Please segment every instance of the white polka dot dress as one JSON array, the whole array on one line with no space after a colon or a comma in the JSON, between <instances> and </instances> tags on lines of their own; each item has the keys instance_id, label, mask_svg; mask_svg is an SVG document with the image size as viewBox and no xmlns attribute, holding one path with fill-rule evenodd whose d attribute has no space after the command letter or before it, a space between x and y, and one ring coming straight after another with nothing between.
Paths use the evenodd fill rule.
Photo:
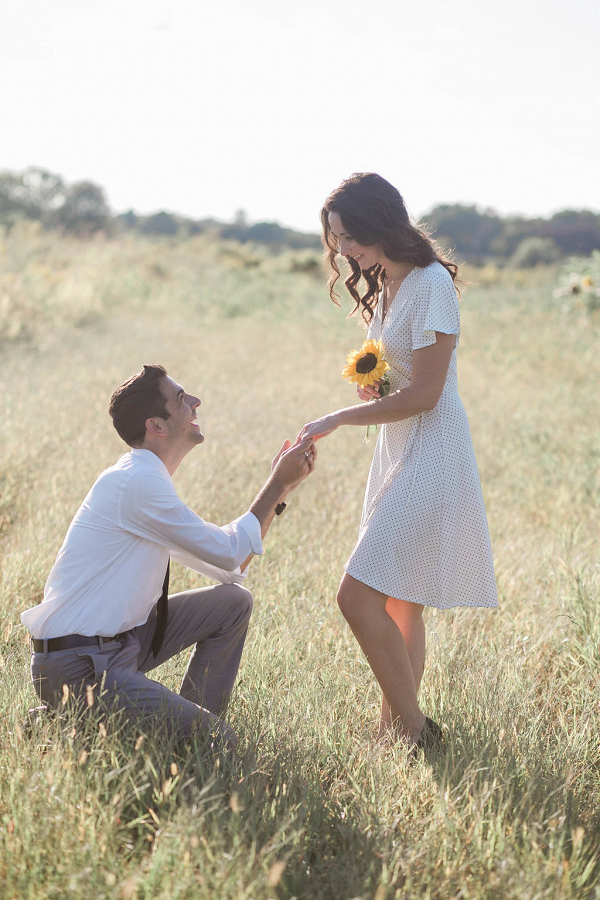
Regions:
<instances>
[{"instance_id":1,"label":"white polka dot dress","mask_svg":"<svg viewBox=\"0 0 600 900\"><path fill-rule=\"evenodd\" d=\"M459 307L451 276L439 262L423 268L415 268L405 277L382 325L380 303L371 324L368 337L382 340L385 356L391 367L389 374L392 392L410 385L413 351L435 343L435 331L457 335L442 396L434 409L402 421L381 425L367 486L358 541L345 567L352 577L389 596L442 609L460 606L497 607L497 591L485 507L467 417L457 388L456 355L460 329Z\"/></svg>"}]
</instances>

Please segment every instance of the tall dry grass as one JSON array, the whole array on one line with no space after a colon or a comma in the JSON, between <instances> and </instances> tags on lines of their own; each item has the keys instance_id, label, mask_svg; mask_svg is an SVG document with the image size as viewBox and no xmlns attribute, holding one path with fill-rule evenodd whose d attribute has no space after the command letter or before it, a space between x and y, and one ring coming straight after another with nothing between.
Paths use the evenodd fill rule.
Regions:
<instances>
[{"instance_id":1,"label":"tall dry grass","mask_svg":"<svg viewBox=\"0 0 600 900\"><path fill-rule=\"evenodd\" d=\"M481 471L495 553L500 597L499 611L428 612L429 656L422 692L423 707L450 728L448 758L408 767L401 749L374 744L378 692L369 669L334 604L337 582L356 535L370 454L361 429L338 431L320 445L317 473L296 493L268 536L266 557L251 563L255 609L230 716L242 739L239 755L214 757L201 742L178 748L160 733L142 735L116 718L76 721L67 705L62 718L23 729L24 712L37 702L28 681L28 646L18 613L37 601L68 523L93 479L123 451L105 412L112 388L144 362L159 361L204 398L200 417L207 441L185 460L175 478L180 495L206 518L223 523L243 512L268 474L270 456L309 419L355 399L338 374L346 354L364 335L327 300L323 281L306 256L271 257L258 250L196 239L185 243L138 241L79 244L24 228L3 238L0 259L0 396L1 703L0 892L5 898L200 898L204 900L451 898L521 900L598 898L600 651L598 596L598 322L584 310L564 311L552 297L554 273L472 273L473 285L463 297L459 377ZM180 657L164 667L158 676L175 687L186 663ZM174 590L198 584L197 576L179 568L172 579Z\"/></svg>"}]
</instances>

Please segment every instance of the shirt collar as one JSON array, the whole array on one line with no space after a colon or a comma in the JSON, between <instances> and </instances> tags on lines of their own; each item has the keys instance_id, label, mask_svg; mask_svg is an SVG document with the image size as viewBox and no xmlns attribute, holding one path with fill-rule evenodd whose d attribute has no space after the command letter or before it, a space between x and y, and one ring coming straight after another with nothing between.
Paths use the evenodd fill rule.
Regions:
<instances>
[{"instance_id":1,"label":"shirt collar","mask_svg":"<svg viewBox=\"0 0 600 900\"><path fill-rule=\"evenodd\" d=\"M134 458L138 458L146 465L154 469L167 477L172 484L171 475L163 462L153 451L141 448L131 448L130 453Z\"/></svg>"}]
</instances>

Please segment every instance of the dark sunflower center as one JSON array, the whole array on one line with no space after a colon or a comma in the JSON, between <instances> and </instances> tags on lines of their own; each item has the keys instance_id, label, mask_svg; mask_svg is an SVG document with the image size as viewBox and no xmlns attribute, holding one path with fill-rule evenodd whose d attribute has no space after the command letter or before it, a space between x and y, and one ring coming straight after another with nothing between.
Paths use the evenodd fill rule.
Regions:
<instances>
[{"instance_id":1,"label":"dark sunflower center","mask_svg":"<svg viewBox=\"0 0 600 900\"><path fill-rule=\"evenodd\" d=\"M377 356L373 353L366 353L356 361L356 371L360 374L366 374L372 371L376 366L378 361Z\"/></svg>"}]
</instances>

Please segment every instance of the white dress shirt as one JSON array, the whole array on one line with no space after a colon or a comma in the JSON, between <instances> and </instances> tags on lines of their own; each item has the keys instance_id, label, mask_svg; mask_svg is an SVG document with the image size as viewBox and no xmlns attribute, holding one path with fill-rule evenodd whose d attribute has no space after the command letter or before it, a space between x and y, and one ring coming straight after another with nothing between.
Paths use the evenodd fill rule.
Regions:
<instances>
[{"instance_id":1,"label":"white dress shirt","mask_svg":"<svg viewBox=\"0 0 600 900\"><path fill-rule=\"evenodd\" d=\"M240 571L240 564L252 553L259 555L263 552L260 523L249 511L230 524L221 527L204 521L183 503L176 493L170 474L161 459L150 450L133 449L99 476L72 521L47 581L42 603L22 613L21 620L35 638L42 639L74 634L111 636L143 624L161 593L169 557L200 573L223 583L241 582L247 574Z\"/></svg>"}]
</instances>

